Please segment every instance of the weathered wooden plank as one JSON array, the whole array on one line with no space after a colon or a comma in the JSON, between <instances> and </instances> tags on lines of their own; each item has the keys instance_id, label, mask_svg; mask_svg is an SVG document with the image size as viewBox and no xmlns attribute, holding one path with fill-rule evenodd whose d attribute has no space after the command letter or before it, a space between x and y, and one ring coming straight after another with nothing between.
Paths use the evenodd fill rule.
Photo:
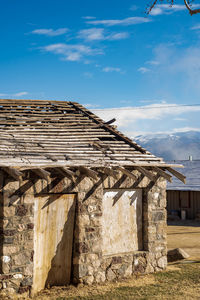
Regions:
<instances>
[{"instance_id":1,"label":"weathered wooden plank","mask_svg":"<svg viewBox=\"0 0 200 300\"><path fill-rule=\"evenodd\" d=\"M161 176L167 180L167 181L172 182L172 176L168 174L161 169L156 167L152 168Z\"/></svg>"},{"instance_id":2,"label":"weathered wooden plank","mask_svg":"<svg viewBox=\"0 0 200 300\"><path fill-rule=\"evenodd\" d=\"M151 172L144 168L139 166L135 166L134 168L144 175L152 181L155 181L155 177Z\"/></svg>"},{"instance_id":3,"label":"weathered wooden plank","mask_svg":"<svg viewBox=\"0 0 200 300\"><path fill-rule=\"evenodd\" d=\"M98 177L98 173L97 172L86 167L80 166L79 169L81 173L85 174L90 177L96 180Z\"/></svg>"},{"instance_id":4,"label":"weathered wooden plank","mask_svg":"<svg viewBox=\"0 0 200 300\"><path fill-rule=\"evenodd\" d=\"M147 162L151 165L159 163L161 160L142 148L109 125L80 105L76 103L61 101L57 101L5 100L0 100L0 154L1 162L12 164L15 162L21 165L29 163L33 165L42 165L48 162L58 166L62 164L66 166L80 165L82 162L84 166L104 165L104 163L111 166L118 165L129 166Z\"/></svg>"},{"instance_id":5,"label":"weathered wooden plank","mask_svg":"<svg viewBox=\"0 0 200 300\"><path fill-rule=\"evenodd\" d=\"M167 167L167 170L176 177L180 180L185 184L186 184L186 176L185 176L179 172L175 170L170 167Z\"/></svg>"},{"instance_id":6,"label":"weathered wooden plank","mask_svg":"<svg viewBox=\"0 0 200 300\"><path fill-rule=\"evenodd\" d=\"M61 168L57 168L57 171L65 177L67 176L68 177L74 177L77 175L75 174L77 173L73 172L67 168L65 167L59 167Z\"/></svg>"},{"instance_id":7,"label":"weathered wooden plank","mask_svg":"<svg viewBox=\"0 0 200 300\"><path fill-rule=\"evenodd\" d=\"M21 177L22 179L23 173L16 169L11 167L3 167L2 169L13 178L16 180L20 180Z\"/></svg>"},{"instance_id":8,"label":"weathered wooden plank","mask_svg":"<svg viewBox=\"0 0 200 300\"><path fill-rule=\"evenodd\" d=\"M132 173L128 170L124 168L120 167L117 168L117 169L122 172L122 173L126 175L132 179L137 180L137 177Z\"/></svg>"},{"instance_id":9,"label":"weathered wooden plank","mask_svg":"<svg viewBox=\"0 0 200 300\"><path fill-rule=\"evenodd\" d=\"M111 176L116 179L118 178L118 172L115 170L111 168L105 167L99 170L101 170L101 171L109 176Z\"/></svg>"},{"instance_id":10,"label":"weathered wooden plank","mask_svg":"<svg viewBox=\"0 0 200 300\"><path fill-rule=\"evenodd\" d=\"M48 180L49 176L50 176L50 172L47 171L43 169L39 168L38 169L34 169L32 170L35 174L41 178L46 179L44 180Z\"/></svg>"}]
</instances>

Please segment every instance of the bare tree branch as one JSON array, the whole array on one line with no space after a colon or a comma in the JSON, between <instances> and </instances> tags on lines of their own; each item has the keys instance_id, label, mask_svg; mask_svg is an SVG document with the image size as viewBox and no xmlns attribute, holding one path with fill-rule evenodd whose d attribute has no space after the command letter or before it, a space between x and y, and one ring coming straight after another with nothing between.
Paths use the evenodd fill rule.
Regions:
<instances>
[{"instance_id":1,"label":"bare tree branch","mask_svg":"<svg viewBox=\"0 0 200 300\"><path fill-rule=\"evenodd\" d=\"M154 1L150 6L147 12L147 14L151 14L150 13L154 7L157 3L158 0L154 0Z\"/></svg>"},{"instance_id":2,"label":"bare tree branch","mask_svg":"<svg viewBox=\"0 0 200 300\"><path fill-rule=\"evenodd\" d=\"M192 5L191 7L190 2L189 0L184 0L185 5L189 12L191 16L195 14L196 14L200 13L200 8L198 9L192 9ZM147 10L147 14L151 14L150 13L152 10L156 5L159 0L154 0L152 4L151 4ZM167 2L171 2L170 5L171 6L175 5L174 4L174 0L171 0Z\"/></svg>"},{"instance_id":3,"label":"bare tree branch","mask_svg":"<svg viewBox=\"0 0 200 300\"><path fill-rule=\"evenodd\" d=\"M188 9L191 16L195 14L196 14L200 13L200 9L191 9L190 5L189 5L187 0L184 0L185 5L187 9Z\"/></svg>"}]
</instances>

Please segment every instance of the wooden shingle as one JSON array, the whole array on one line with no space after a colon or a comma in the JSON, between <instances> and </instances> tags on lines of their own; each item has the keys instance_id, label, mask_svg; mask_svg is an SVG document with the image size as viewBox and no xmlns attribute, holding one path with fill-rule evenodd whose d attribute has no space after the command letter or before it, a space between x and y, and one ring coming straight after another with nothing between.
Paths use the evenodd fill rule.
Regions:
<instances>
[{"instance_id":1,"label":"wooden shingle","mask_svg":"<svg viewBox=\"0 0 200 300\"><path fill-rule=\"evenodd\" d=\"M155 156L137 144L110 125L105 122L81 105L75 102L59 101L27 100L2 100L0 102L0 166L37 167L57 167L61 166L68 167L74 167L78 166L93 167L132 166L158 166L162 167L167 166L162 159Z\"/></svg>"}]
</instances>

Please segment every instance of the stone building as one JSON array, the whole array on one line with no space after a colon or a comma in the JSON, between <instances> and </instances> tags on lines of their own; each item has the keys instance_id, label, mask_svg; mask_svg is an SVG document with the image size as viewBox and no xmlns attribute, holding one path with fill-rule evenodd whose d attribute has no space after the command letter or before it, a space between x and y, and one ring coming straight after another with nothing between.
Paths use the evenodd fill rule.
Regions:
<instances>
[{"instance_id":1,"label":"stone building","mask_svg":"<svg viewBox=\"0 0 200 300\"><path fill-rule=\"evenodd\" d=\"M113 126L103 121L91 112L76 102L22 100L0 100L0 153L1 223L1 245L0 286L4 291L21 293L29 291L36 293L46 286L57 285L65 285L71 282L90 284L127 277L135 273L148 273L164 269L167 263L166 252L166 180L171 180L171 173L183 181L183 176L167 164L144 149L122 134Z\"/></svg>"}]
</instances>

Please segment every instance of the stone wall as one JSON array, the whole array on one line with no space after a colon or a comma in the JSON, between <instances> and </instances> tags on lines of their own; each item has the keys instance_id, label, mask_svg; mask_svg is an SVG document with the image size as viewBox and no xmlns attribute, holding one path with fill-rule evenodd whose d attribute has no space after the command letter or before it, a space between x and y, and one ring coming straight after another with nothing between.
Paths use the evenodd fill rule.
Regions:
<instances>
[{"instance_id":1,"label":"stone wall","mask_svg":"<svg viewBox=\"0 0 200 300\"><path fill-rule=\"evenodd\" d=\"M74 283L81 282L89 284L103 282L107 280L115 280L121 278L130 276L136 273L148 273L161 270L165 268L167 264L166 235L166 182L164 179L157 177L156 183L153 183L136 171L133 173L138 177L135 182L131 179L119 174L119 178L116 180L111 177L103 177L101 184L97 185L94 193L89 198L85 197L85 191L79 194L76 223L75 232L75 243L73 259L74 268L73 273ZM102 214L102 205L103 191L106 189L117 189L115 188L128 189L136 189L141 188L143 191L143 251L139 251L117 255L104 256L102 252L102 242L101 227L103 215Z\"/></svg>"},{"instance_id":2,"label":"stone wall","mask_svg":"<svg viewBox=\"0 0 200 300\"><path fill-rule=\"evenodd\" d=\"M18 181L14 181L10 178L1 172L0 174L1 182L1 243L0 250L2 259L0 269L1 267L0 276L0 287L11 293L15 291L22 293L29 291L32 284L33 264L33 257L34 253L33 242L33 231L34 227L33 220L33 196L31 202L24 194L16 195L15 193L19 188L20 183Z\"/></svg>"},{"instance_id":3,"label":"stone wall","mask_svg":"<svg viewBox=\"0 0 200 300\"><path fill-rule=\"evenodd\" d=\"M101 179L94 180L81 174L76 179L60 178L56 176L47 181L35 177L33 173L27 172L25 178L27 179L20 182L14 181L4 173L0 173L1 201L1 250L2 262L0 276L0 288L6 289L10 292L15 291L22 293L30 289L33 278L33 260L34 250L33 235L34 227L33 220L34 216L33 203L34 199L33 195L51 193L77 193L77 200L74 236L73 259L72 276L74 284L80 282L88 284L104 282L106 280L115 280L119 278L128 277L135 273L145 273L152 272L164 269L167 263L166 254L166 214L165 210L166 202L166 183L164 179L157 177L155 183L150 182L149 180L138 172L134 170L137 180L135 181L121 174L115 179L102 173ZM143 251L107 256L103 255L102 250L102 220L103 216L102 205L103 194L105 189L136 189L141 188L143 192Z\"/></svg>"}]
</instances>

